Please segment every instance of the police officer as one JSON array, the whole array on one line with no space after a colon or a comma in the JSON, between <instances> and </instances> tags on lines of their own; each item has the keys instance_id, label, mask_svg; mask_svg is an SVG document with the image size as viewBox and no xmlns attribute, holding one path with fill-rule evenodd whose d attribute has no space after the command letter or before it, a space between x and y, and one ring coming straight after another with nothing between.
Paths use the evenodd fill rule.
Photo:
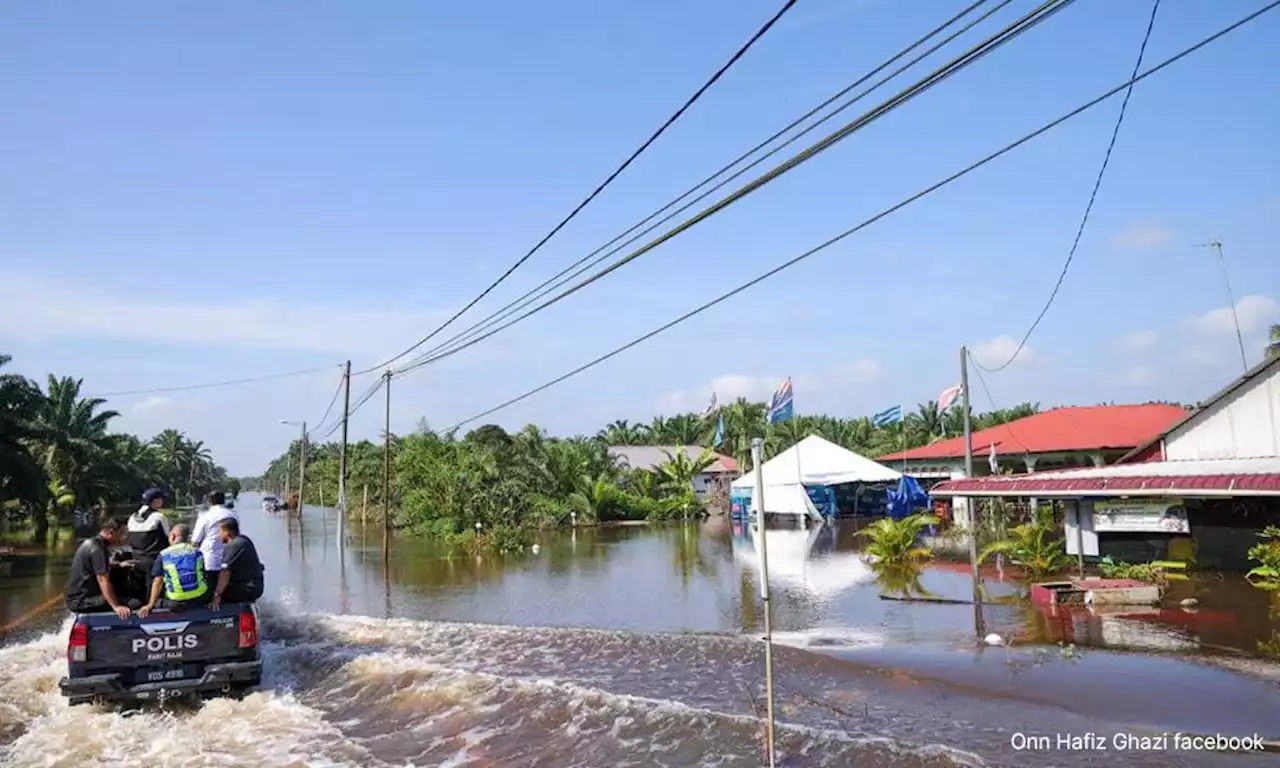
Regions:
<instances>
[{"instance_id":1,"label":"police officer","mask_svg":"<svg viewBox=\"0 0 1280 768\"><path fill-rule=\"evenodd\" d=\"M152 585L149 602L137 611L144 619L156 606L163 595L165 606L171 610L181 610L188 607L207 605L211 596L205 575L203 557L200 551L189 543L187 526L180 524L172 528L169 539L172 545L160 552L152 568Z\"/></svg>"},{"instance_id":2,"label":"police officer","mask_svg":"<svg viewBox=\"0 0 1280 768\"><path fill-rule=\"evenodd\" d=\"M158 554L169 545L170 524L162 509L165 502L164 492L152 487L143 493L141 507L128 519L128 541L134 563L132 585L134 594L129 597L136 597L140 603L147 598L151 580L149 576Z\"/></svg>"}]
</instances>

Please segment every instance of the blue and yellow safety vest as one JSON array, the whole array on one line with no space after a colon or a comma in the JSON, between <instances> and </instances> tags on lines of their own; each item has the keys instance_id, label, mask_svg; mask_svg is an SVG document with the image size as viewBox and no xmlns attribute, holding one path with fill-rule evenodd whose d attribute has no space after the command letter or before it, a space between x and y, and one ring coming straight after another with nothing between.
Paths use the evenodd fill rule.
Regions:
<instances>
[{"instance_id":1,"label":"blue and yellow safety vest","mask_svg":"<svg viewBox=\"0 0 1280 768\"><path fill-rule=\"evenodd\" d=\"M175 601L187 601L196 599L205 595L208 589L205 577L202 553L190 544L183 542L164 549L159 555L163 570L166 598Z\"/></svg>"}]
</instances>

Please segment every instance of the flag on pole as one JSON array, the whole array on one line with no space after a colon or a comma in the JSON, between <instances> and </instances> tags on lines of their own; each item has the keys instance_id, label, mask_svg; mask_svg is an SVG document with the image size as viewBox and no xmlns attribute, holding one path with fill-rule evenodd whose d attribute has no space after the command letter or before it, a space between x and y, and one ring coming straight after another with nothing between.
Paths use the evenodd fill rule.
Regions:
<instances>
[{"instance_id":1,"label":"flag on pole","mask_svg":"<svg viewBox=\"0 0 1280 768\"><path fill-rule=\"evenodd\" d=\"M723 414L719 414L713 440L713 447L719 448L723 444L725 437L725 428Z\"/></svg>"},{"instance_id":2,"label":"flag on pole","mask_svg":"<svg viewBox=\"0 0 1280 768\"><path fill-rule=\"evenodd\" d=\"M715 392L713 391L709 405L701 415L702 418L708 418L711 414L715 412L717 405L717 398Z\"/></svg>"},{"instance_id":3,"label":"flag on pole","mask_svg":"<svg viewBox=\"0 0 1280 768\"><path fill-rule=\"evenodd\" d=\"M957 385L944 389L937 399L937 406L940 411L944 411L952 406L960 395L963 393L963 386Z\"/></svg>"},{"instance_id":4,"label":"flag on pole","mask_svg":"<svg viewBox=\"0 0 1280 768\"><path fill-rule=\"evenodd\" d=\"M792 382L789 376L773 395L769 404L766 416L767 423L774 424L791 419L794 415Z\"/></svg>"},{"instance_id":5,"label":"flag on pole","mask_svg":"<svg viewBox=\"0 0 1280 768\"><path fill-rule=\"evenodd\" d=\"M899 423L903 420L902 405L897 405L873 415L872 420L873 426L878 427L883 427L890 424Z\"/></svg>"},{"instance_id":6,"label":"flag on pole","mask_svg":"<svg viewBox=\"0 0 1280 768\"><path fill-rule=\"evenodd\" d=\"M990 471L992 475L999 475L996 449L996 445L993 441L990 445L990 450L988 458L988 463Z\"/></svg>"}]
</instances>

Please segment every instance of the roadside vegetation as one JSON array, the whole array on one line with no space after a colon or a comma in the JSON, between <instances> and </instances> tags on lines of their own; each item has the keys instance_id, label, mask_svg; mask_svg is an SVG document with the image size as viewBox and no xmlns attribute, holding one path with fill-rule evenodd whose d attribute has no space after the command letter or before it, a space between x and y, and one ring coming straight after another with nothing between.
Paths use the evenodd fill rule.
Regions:
<instances>
[{"instance_id":1,"label":"roadside vegetation","mask_svg":"<svg viewBox=\"0 0 1280 768\"><path fill-rule=\"evenodd\" d=\"M118 412L106 408L104 399L81 396L81 379L49 375L44 387L25 377L4 370L12 358L0 354L0 536L21 533L35 543L47 541L50 526L71 522L77 511L85 513L131 506L148 486L165 488L176 503L188 502L215 487L237 492L239 483L227 477L225 470L214 462L207 446L169 428L147 443L134 436L110 431Z\"/></svg>"},{"instance_id":2,"label":"roadside vegetation","mask_svg":"<svg viewBox=\"0 0 1280 768\"><path fill-rule=\"evenodd\" d=\"M875 456L902 448L922 445L960 432L963 420L959 408L940 410L934 402L923 404L900 424L874 428L869 418L842 419L825 416L800 416L776 425L765 425L766 404L737 399L707 418L694 413L655 417L649 424L614 421L591 436L552 438L533 424L512 434L495 425L484 425L462 436L436 433L424 426L411 435L392 435L391 505L394 526L414 533L453 539L461 546L516 549L530 541L534 530L562 525L692 518L701 513L704 505L694 495L691 480L715 459L710 452L694 460L678 451L658 469L619 467L608 453L608 446L711 446L719 417L724 419L724 442L717 452L733 457L743 469L749 466L750 439L763 437L769 458L813 433L864 455ZM349 478L348 499L349 515L382 519L383 449L381 442L361 441L348 446ZM338 495L339 443L307 445L306 504L334 503ZM290 487L297 490L299 440L269 464L262 478L244 478L246 486L283 490L287 473ZM1036 413L1040 405L1025 403L1015 408L972 416L976 429L991 426Z\"/></svg>"},{"instance_id":3,"label":"roadside vegetation","mask_svg":"<svg viewBox=\"0 0 1280 768\"><path fill-rule=\"evenodd\" d=\"M1258 533L1258 542L1248 551L1248 557L1259 564L1247 573L1247 577L1254 586L1271 591L1280 591L1280 527L1270 526Z\"/></svg>"},{"instance_id":4,"label":"roadside vegetation","mask_svg":"<svg viewBox=\"0 0 1280 768\"><path fill-rule=\"evenodd\" d=\"M1065 570L1071 566L1071 558L1066 554L1063 538L1057 535L1061 528L1056 522L1051 507L1036 511L1035 519L1009 529L1005 537L986 546L978 555L979 562L985 561L993 555L1002 554L1013 564L1024 570L1032 578L1038 578Z\"/></svg>"}]
</instances>

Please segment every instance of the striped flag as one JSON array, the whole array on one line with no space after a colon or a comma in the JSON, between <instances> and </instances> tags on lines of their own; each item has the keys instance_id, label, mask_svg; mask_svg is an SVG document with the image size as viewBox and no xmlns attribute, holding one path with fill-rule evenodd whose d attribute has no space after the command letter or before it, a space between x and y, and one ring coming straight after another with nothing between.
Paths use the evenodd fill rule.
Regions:
<instances>
[{"instance_id":1,"label":"striped flag","mask_svg":"<svg viewBox=\"0 0 1280 768\"><path fill-rule=\"evenodd\" d=\"M960 396L963 392L963 386L957 385L944 389L937 399L937 406L940 411L950 408Z\"/></svg>"},{"instance_id":2,"label":"striped flag","mask_svg":"<svg viewBox=\"0 0 1280 768\"><path fill-rule=\"evenodd\" d=\"M873 426L878 427L883 427L892 424L901 422L903 418L902 405L897 405L873 415L872 420Z\"/></svg>"},{"instance_id":3,"label":"striped flag","mask_svg":"<svg viewBox=\"0 0 1280 768\"><path fill-rule=\"evenodd\" d=\"M788 420L794 416L792 383L789 376L773 395L769 404L766 416L767 423L773 424Z\"/></svg>"},{"instance_id":4,"label":"striped flag","mask_svg":"<svg viewBox=\"0 0 1280 768\"><path fill-rule=\"evenodd\" d=\"M705 411L701 414L701 418L708 418L711 414L715 412L717 405L717 398L715 392L713 391L710 402Z\"/></svg>"}]
</instances>

